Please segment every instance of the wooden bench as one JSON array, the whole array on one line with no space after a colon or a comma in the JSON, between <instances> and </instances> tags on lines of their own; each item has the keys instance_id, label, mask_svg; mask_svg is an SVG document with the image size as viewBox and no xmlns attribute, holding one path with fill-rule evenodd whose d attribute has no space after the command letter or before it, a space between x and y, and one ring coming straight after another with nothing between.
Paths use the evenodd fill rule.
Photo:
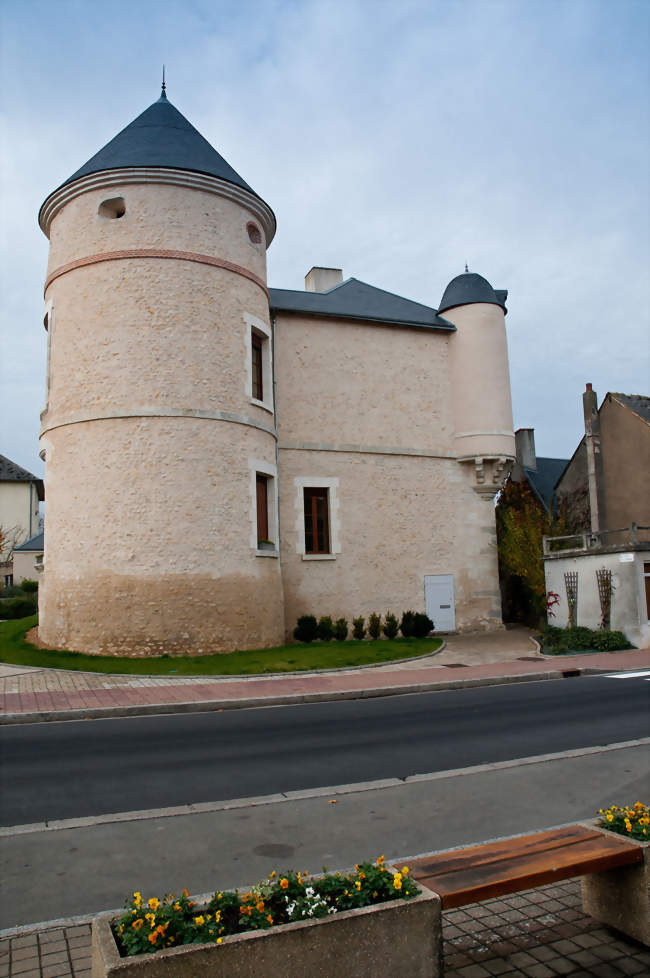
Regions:
<instances>
[{"instance_id":1,"label":"wooden bench","mask_svg":"<svg viewBox=\"0 0 650 978\"><path fill-rule=\"evenodd\" d=\"M422 857L411 862L410 873L412 877L440 895L444 910L578 876L583 877L583 904L587 913L645 943L650 945L650 903L648 897L648 848L583 824Z\"/></svg>"}]
</instances>

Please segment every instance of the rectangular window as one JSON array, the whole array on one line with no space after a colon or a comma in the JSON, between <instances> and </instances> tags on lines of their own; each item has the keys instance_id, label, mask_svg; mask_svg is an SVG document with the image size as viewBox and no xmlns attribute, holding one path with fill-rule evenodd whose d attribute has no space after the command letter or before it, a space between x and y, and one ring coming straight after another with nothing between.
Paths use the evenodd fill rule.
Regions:
<instances>
[{"instance_id":1,"label":"rectangular window","mask_svg":"<svg viewBox=\"0 0 650 978\"><path fill-rule=\"evenodd\" d=\"M263 374L263 338L252 330L251 336L252 372L252 397L260 401L264 401Z\"/></svg>"},{"instance_id":2,"label":"rectangular window","mask_svg":"<svg viewBox=\"0 0 650 978\"><path fill-rule=\"evenodd\" d=\"M305 554L330 554L328 488L304 488Z\"/></svg>"},{"instance_id":3,"label":"rectangular window","mask_svg":"<svg viewBox=\"0 0 650 978\"><path fill-rule=\"evenodd\" d=\"M257 537L258 545L262 542L268 542L269 538L268 497L268 477L258 473L256 477L257 526Z\"/></svg>"},{"instance_id":4,"label":"rectangular window","mask_svg":"<svg viewBox=\"0 0 650 978\"><path fill-rule=\"evenodd\" d=\"M645 593L646 601L646 617L650 622L650 562L644 562L643 566L644 572Z\"/></svg>"}]
</instances>

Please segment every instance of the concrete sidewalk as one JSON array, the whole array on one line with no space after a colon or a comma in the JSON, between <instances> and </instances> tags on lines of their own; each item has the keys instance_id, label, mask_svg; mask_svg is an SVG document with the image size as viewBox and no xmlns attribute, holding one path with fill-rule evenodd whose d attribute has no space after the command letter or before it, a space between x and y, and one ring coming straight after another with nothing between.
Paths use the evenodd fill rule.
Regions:
<instances>
[{"instance_id":1,"label":"concrete sidewalk","mask_svg":"<svg viewBox=\"0 0 650 978\"><path fill-rule=\"evenodd\" d=\"M520 627L494 633L478 633L448 636L442 652L405 662L324 672L312 672L248 677L136 676L73 672L63 670L0 665L0 723L9 723L200 711L377 696L482 685L561 678L565 675L650 669L650 650L554 657L542 656L530 632Z\"/></svg>"}]
</instances>

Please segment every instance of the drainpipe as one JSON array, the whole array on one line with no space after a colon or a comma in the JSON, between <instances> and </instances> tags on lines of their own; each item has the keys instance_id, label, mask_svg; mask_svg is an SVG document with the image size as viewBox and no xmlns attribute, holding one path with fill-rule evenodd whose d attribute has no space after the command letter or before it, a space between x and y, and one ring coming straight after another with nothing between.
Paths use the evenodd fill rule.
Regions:
<instances>
[{"instance_id":1,"label":"drainpipe","mask_svg":"<svg viewBox=\"0 0 650 978\"><path fill-rule=\"evenodd\" d=\"M32 507L33 485L33 481L30 481L29 486L29 523L28 521L29 529L29 534L28 539L31 539L33 535L32 528Z\"/></svg>"}]
</instances>

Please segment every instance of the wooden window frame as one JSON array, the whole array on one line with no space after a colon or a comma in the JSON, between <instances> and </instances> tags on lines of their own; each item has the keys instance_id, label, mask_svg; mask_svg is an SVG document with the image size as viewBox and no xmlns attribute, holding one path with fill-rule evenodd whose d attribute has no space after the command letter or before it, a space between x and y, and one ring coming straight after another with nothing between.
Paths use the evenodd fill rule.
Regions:
<instances>
[{"instance_id":1,"label":"wooden window frame","mask_svg":"<svg viewBox=\"0 0 650 978\"><path fill-rule=\"evenodd\" d=\"M306 518L309 503L312 526L312 549L308 548L307 541L307 527L305 518L305 554L322 555L331 553L330 532L330 508L329 489L325 487L303 487L303 495L304 513ZM324 496L325 500L324 529L324 549L320 549L317 530L318 511L318 499Z\"/></svg>"},{"instance_id":2,"label":"wooden window frame","mask_svg":"<svg viewBox=\"0 0 650 978\"><path fill-rule=\"evenodd\" d=\"M257 523L257 538L258 546L260 542L269 540L269 516L268 493L270 477L262 472L256 474L256 501Z\"/></svg>"},{"instance_id":3,"label":"wooden window frame","mask_svg":"<svg viewBox=\"0 0 650 978\"><path fill-rule=\"evenodd\" d=\"M267 340L253 329L251 329L251 387L253 399L263 402L264 398L264 344Z\"/></svg>"}]
</instances>

